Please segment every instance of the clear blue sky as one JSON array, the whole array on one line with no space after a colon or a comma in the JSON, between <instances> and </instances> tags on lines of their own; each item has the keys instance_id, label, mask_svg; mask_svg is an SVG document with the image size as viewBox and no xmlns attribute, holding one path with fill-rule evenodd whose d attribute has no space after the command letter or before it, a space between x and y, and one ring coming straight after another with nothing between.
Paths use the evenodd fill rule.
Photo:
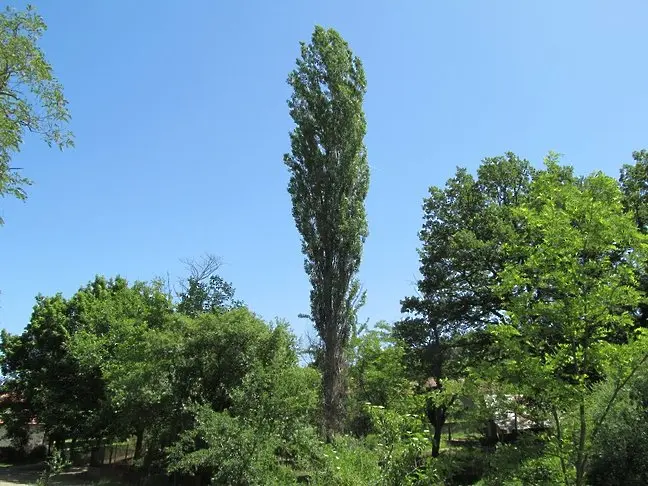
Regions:
<instances>
[{"instance_id":1,"label":"clear blue sky","mask_svg":"<svg viewBox=\"0 0 648 486\"><path fill-rule=\"evenodd\" d=\"M512 150L538 164L550 149L559 152L582 173L599 169L616 176L621 163L630 161L632 150L648 147L648 65L646 61L648 1L557 0L540 2L502 1L301 1L109 1L66 0L34 2L50 27L42 43L69 97L77 147L62 154L31 138L14 162L36 181L26 204L2 199L0 212L7 222L0 230L0 326L16 332L27 325L36 293L70 295L98 273L132 280L182 272L180 259L211 251L224 259L223 275L234 283L240 297L265 318L287 318L299 335L308 327L296 315L308 310L308 284L286 189L288 174L282 162L292 124L285 104L290 92L285 80L297 57L299 40L308 40L315 23L338 29L364 63L369 86L365 104L368 127L366 142L373 174L367 203L370 232L360 275L369 297L362 316L372 321L398 319L400 298L412 293L418 267L416 251L422 200L429 186L443 184L458 164L474 169L482 158Z\"/></svg>"}]
</instances>

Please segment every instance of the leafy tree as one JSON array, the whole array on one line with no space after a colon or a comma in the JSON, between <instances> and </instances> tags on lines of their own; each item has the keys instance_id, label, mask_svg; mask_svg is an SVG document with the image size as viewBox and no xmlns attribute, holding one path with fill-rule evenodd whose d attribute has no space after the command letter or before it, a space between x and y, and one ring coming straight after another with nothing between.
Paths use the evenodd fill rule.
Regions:
<instances>
[{"instance_id":1,"label":"leafy tree","mask_svg":"<svg viewBox=\"0 0 648 486\"><path fill-rule=\"evenodd\" d=\"M623 195L623 203L626 210L633 215L638 228L643 234L648 234L648 151L643 150L633 152L634 165L627 164L622 167L619 181ZM648 302L643 301L638 305L637 324L643 327L648 327ZM648 268L644 268L639 278L642 291L648 294Z\"/></svg>"},{"instance_id":2,"label":"leafy tree","mask_svg":"<svg viewBox=\"0 0 648 486\"><path fill-rule=\"evenodd\" d=\"M170 453L171 470L189 472L213 479L216 484L292 484L298 471L310 463L309 455L314 441L312 421L318 397L316 385L320 378L313 368L299 368L294 338L282 324L272 328L255 317L245 308L218 314L206 314L196 321L185 321L190 329L179 362L185 365L176 368L177 380L174 396L183 400L181 413L187 426L179 431Z\"/></svg>"},{"instance_id":3,"label":"leafy tree","mask_svg":"<svg viewBox=\"0 0 648 486\"><path fill-rule=\"evenodd\" d=\"M139 414L146 410L142 404L147 403L145 392L150 383L139 383L139 387L130 394L115 395L107 385L116 373L114 357L117 349L145 337L145 331L162 327L170 315L172 305L156 284L150 285L138 282L131 286L122 278L110 279L97 277L68 300L59 295L52 297L38 297L30 323L20 336L12 336L5 332L2 337L3 372L7 378L5 388L23 400L23 407L14 407L11 424L25 423L32 418L37 418L52 440L122 438L137 434L140 448L144 422Z\"/></svg>"},{"instance_id":4,"label":"leafy tree","mask_svg":"<svg viewBox=\"0 0 648 486\"><path fill-rule=\"evenodd\" d=\"M69 314L69 303L60 294L53 297L38 296L29 325L21 335L13 336L5 332L2 336L2 372L7 378L7 389L23 400L30 413L21 412L23 421L35 417L44 428L51 440L60 441L69 438L85 437L96 434L101 425L97 420L96 411L100 409L104 391L104 384L97 370L84 368L69 350L70 337L75 331L75 325Z\"/></svg>"},{"instance_id":5,"label":"leafy tree","mask_svg":"<svg viewBox=\"0 0 648 486\"><path fill-rule=\"evenodd\" d=\"M10 166L12 156L20 150L26 132L38 134L50 145L54 145L62 149L73 145L72 134L64 129L70 117L60 82L54 77L52 69L38 43L46 28L44 21L31 6L24 11L16 11L8 6L0 15L0 110L2 114L0 122L0 196L10 195L22 199L26 198L25 186L31 184L29 180L18 173L17 169Z\"/></svg>"},{"instance_id":6,"label":"leafy tree","mask_svg":"<svg viewBox=\"0 0 648 486\"><path fill-rule=\"evenodd\" d=\"M623 194L623 200L624 206L633 216L640 231L648 234L648 151L642 150L633 152L634 165L627 164L622 167L620 177L620 183Z\"/></svg>"},{"instance_id":7,"label":"leafy tree","mask_svg":"<svg viewBox=\"0 0 648 486\"><path fill-rule=\"evenodd\" d=\"M117 425L146 435L148 447L143 461L146 466L163 467L166 463L166 448L172 445L186 432L194 429L197 410L195 406L206 407L215 413L232 412L234 406L259 406L258 400L239 399L241 389L252 385L251 376L263 376L267 385L279 379L287 379L284 389L290 390L290 394L281 394L274 388L275 397L299 396L307 391L293 387L305 386L303 381L293 382L294 376L289 373L296 359L291 338L283 325L272 329L244 307L216 313L204 313L195 318L175 314L156 327L137 320L124 321L100 339L88 334L79 347L92 359L98 360L107 385L110 400L116 412ZM291 423L279 411L279 404L273 415L287 426ZM257 382L258 393L262 393L263 382ZM275 363L267 375L260 373ZM97 354L93 349L109 350ZM149 418L145 421L141 420L142 415ZM270 420L269 413L264 420Z\"/></svg>"},{"instance_id":8,"label":"leafy tree","mask_svg":"<svg viewBox=\"0 0 648 486\"><path fill-rule=\"evenodd\" d=\"M362 246L368 234L364 203L368 191L369 171L364 143L366 124L362 106L366 83L362 62L353 55L348 45L336 31L317 26L309 44L302 43L296 69L289 75L288 82L294 90L289 102L290 114L296 125L291 134L291 153L283 156L291 175L288 189L292 199L294 220L302 239L302 249L305 256L305 269L311 284L311 318L323 344L324 427L329 436L339 430L343 414L345 353L357 308L365 299L356 277L361 262Z\"/></svg>"},{"instance_id":9,"label":"leafy tree","mask_svg":"<svg viewBox=\"0 0 648 486\"><path fill-rule=\"evenodd\" d=\"M352 345L353 352L349 369L349 378L355 399L363 403L367 402L377 406L391 406L397 404L399 400L410 388L410 384L407 378L404 360L404 350L400 343L395 341L392 336L392 328L386 322L379 322L374 329L369 330L354 338Z\"/></svg>"},{"instance_id":10,"label":"leafy tree","mask_svg":"<svg viewBox=\"0 0 648 486\"><path fill-rule=\"evenodd\" d=\"M561 167L553 155L546 160L547 167L534 178L527 201L514 211L521 220L516 238L505 247L510 257L493 289L506 301L506 323L494 327L493 333L503 350L503 360L497 364L505 369L508 379L518 384L521 394L533 397L538 411L550 412L554 422L554 441L565 481L585 485L589 442L597 433L597 424L589 428L587 400L591 386L605 375L605 364L612 360L624 363L628 358L620 359L628 343L632 341L633 317L627 307L635 307L645 297L638 288L637 273L645 264L646 237L639 232L630 215L624 212L621 192L616 181L600 173L577 179L569 167ZM571 408L576 410L573 427L567 417ZM604 416L594 422L600 424Z\"/></svg>"},{"instance_id":11,"label":"leafy tree","mask_svg":"<svg viewBox=\"0 0 648 486\"><path fill-rule=\"evenodd\" d=\"M464 358L461 354L476 351L483 345L473 334L473 340L461 339L491 323L501 322L503 299L492 290L507 259L503 247L514 236L515 226L512 210L524 200L528 192L533 171L529 163L510 153L503 156L484 159L475 178L462 168L457 169L456 175L447 182L445 188L431 187L429 196L424 202L424 223L419 235L422 244L419 251L421 278L418 283L418 295L402 300L402 310L407 316L394 326L395 336L404 342L412 375L420 382L427 381L439 396L427 402L426 413L434 431L432 455L439 455L442 428L446 422L448 410L455 398L452 394L443 394L445 379L459 376ZM469 343L471 348L462 350Z\"/></svg>"},{"instance_id":12,"label":"leafy tree","mask_svg":"<svg viewBox=\"0 0 648 486\"><path fill-rule=\"evenodd\" d=\"M347 407L349 412L347 429L360 436L365 435L371 431L371 421L367 409L367 402L375 406L394 408L400 411L408 410L403 404L404 398L410 395L413 387L408 379L404 358L405 351L402 345L393 339L391 326L384 322L379 322L374 329L362 332L351 339L350 348L350 360L348 372L348 384L349 394Z\"/></svg>"},{"instance_id":13,"label":"leafy tree","mask_svg":"<svg viewBox=\"0 0 648 486\"><path fill-rule=\"evenodd\" d=\"M85 368L98 370L106 384L107 390L101 417L104 422L102 436L124 439L134 434L137 438L135 450L136 459L140 457L147 423L140 418L155 411L155 406L166 391L153 360L164 361L167 357L146 355L140 344L144 342L146 351L165 352L159 349L159 337L154 332L167 326L172 310L172 304L162 290L161 283L136 282L132 285L120 277L108 280L103 277L96 277L94 281L79 290L70 301L70 314L76 323L77 330L71 339L69 346L74 355Z\"/></svg>"}]
</instances>

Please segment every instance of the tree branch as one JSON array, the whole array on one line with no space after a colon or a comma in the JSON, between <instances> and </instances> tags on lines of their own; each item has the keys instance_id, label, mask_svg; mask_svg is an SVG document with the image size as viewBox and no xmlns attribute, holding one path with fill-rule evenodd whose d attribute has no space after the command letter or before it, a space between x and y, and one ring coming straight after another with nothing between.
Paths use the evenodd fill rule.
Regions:
<instances>
[{"instance_id":1,"label":"tree branch","mask_svg":"<svg viewBox=\"0 0 648 486\"><path fill-rule=\"evenodd\" d=\"M563 440L562 434L562 430L557 410L555 407L552 407L552 413L554 420L556 424L556 437L558 442L558 446L559 456L561 467L565 484L568 485L569 483L567 472L566 464L565 462L562 444Z\"/></svg>"},{"instance_id":2,"label":"tree branch","mask_svg":"<svg viewBox=\"0 0 648 486\"><path fill-rule=\"evenodd\" d=\"M595 424L592 431L592 437L595 437L597 434L619 393L626 385L639 369L648 359L648 352L646 352L642 358L626 377L626 378L619 383L616 387L610 399L607 404L605 409L603 413L599 419Z\"/></svg>"}]
</instances>

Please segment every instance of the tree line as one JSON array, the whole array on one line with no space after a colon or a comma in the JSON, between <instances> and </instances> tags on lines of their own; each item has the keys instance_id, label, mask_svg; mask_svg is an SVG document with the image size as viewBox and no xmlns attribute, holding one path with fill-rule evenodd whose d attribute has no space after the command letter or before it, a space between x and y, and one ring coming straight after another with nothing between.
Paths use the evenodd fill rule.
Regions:
<instances>
[{"instance_id":1,"label":"tree line","mask_svg":"<svg viewBox=\"0 0 648 486\"><path fill-rule=\"evenodd\" d=\"M0 347L6 404L1 417L17 449L26 448L29 422L35 420L44 428L50 449L73 451L133 438L134 469L171 478L217 484L483 484L648 484L648 376L647 305L648 277L648 151L637 151L616 179L600 172L580 176L551 152L538 167L512 153L484 159L474 174L461 167L443 187L432 187L423 203L423 224L419 234L420 275L415 295L402 298L402 319L369 327L356 316L366 297L357 276L368 231L364 203L370 185L363 105L367 82L361 61L336 30L316 27L287 80L293 91L287 105L294 124L284 162L290 174L289 191L311 289L309 315L319 339L304 351L284 321L265 322L235 296L234 286L219 275L215 256L187 262L188 274L175 290L162 280L128 283L124 278L98 276L70 297L38 295L29 324L20 335L3 332ZM0 57L6 65L0 105L6 116L1 126L0 193L24 197L24 183L9 164L26 131L41 131L47 142L70 146L72 138L62 130L69 117L61 89L36 44L45 24L33 11L7 11L2 17ZM10 91L12 78L29 86L49 112L47 125L37 125L19 90ZM299 364L305 351L312 357L308 365Z\"/></svg>"}]
</instances>

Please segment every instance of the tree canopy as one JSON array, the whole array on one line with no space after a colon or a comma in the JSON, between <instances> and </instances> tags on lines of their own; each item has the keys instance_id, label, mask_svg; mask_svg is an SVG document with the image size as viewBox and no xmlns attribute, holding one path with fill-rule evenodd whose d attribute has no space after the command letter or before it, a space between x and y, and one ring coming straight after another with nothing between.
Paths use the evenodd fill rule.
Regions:
<instances>
[{"instance_id":1,"label":"tree canopy","mask_svg":"<svg viewBox=\"0 0 648 486\"><path fill-rule=\"evenodd\" d=\"M221 275L221 259L211 254L185 261L186 273L173 288L170 278L134 282L120 276L96 276L72 294L37 295L29 322L19 334L0 334L0 420L12 447L0 447L0 460L46 461L41 485L70 464L102 466L106 461L138 484L253 485L467 485L496 486L565 484L569 486L647 484L648 472L648 150L634 151L632 164L622 166L618 180L601 172L582 175L551 152L538 166L511 152L483 159L474 172L460 166L442 187L432 186L423 201L418 253L420 271L415 291L400 302L402 317L395 322L359 323L357 313L366 296L358 278L368 227L365 205L369 185L364 104L367 83L362 63L337 31L317 26L289 75L289 113L294 123L284 161L290 176L288 187L310 287L310 314L319 341L303 351L286 320L267 321L236 297L235 286ZM30 6L24 11L6 9L0 16L0 186L0 194L25 199L28 181L11 163L30 132L61 149L73 144L64 94L38 43L46 25ZM42 433L42 444L32 443Z\"/></svg>"}]
</instances>

